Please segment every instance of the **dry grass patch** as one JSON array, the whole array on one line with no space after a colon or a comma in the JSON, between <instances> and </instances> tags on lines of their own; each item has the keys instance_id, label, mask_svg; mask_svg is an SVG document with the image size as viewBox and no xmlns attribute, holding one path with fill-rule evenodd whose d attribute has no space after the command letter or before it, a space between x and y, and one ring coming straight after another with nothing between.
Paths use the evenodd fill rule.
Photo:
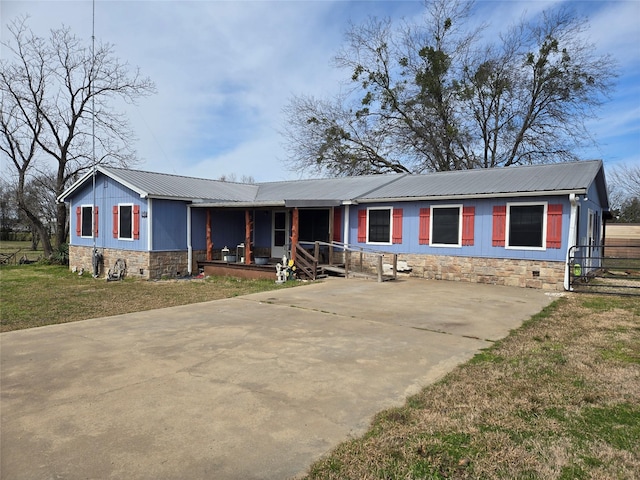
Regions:
<instances>
[{"instance_id":1,"label":"dry grass patch","mask_svg":"<svg viewBox=\"0 0 640 480\"><path fill-rule=\"evenodd\" d=\"M559 300L510 335L416 396L410 398L404 406L382 412L376 417L369 432L364 437L344 443L330 455L312 466L307 479L442 479L446 478L501 479L640 479L640 457L637 446L640 442L640 303L637 298L588 295L574 295Z\"/></svg>"}]
</instances>

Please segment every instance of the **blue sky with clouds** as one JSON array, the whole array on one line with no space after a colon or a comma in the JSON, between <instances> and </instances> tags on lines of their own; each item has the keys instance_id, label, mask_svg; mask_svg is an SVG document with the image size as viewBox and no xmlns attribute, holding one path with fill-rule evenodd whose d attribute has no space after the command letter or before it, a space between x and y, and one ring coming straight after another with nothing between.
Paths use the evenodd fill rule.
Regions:
<instances>
[{"instance_id":1,"label":"blue sky with clouds","mask_svg":"<svg viewBox=\"0 0 640 480\"><path fill-rule=\"evenodd\" d=\"M114 44L117 56L135 66L156 83L158 93L126 109L138 139L137 150L143 161L138 168L154 171L211 178L229 174L253 176L257 182L297 178L282 162L286 155L279 131L284 123L282 109L292 94L309 94L320 97L330 96L338 91L346 75L332 67L331 60L339 48L349 22L358 23L370 15L419 20L425 10L421 1L302 1L260 1L96 0L95 30L97 40ZM609 167L619 163L640 164L640 1L589 1L565 2L590 17L589 35L601 53L611 53L618 60L621 74L611 99L589 124L599 146L580 152L584 159L602 158ZM91 0L61 1L1 0L0 7L3 40L7 39L6 24L20 15L30 14L29 26L37 33L46 36L49 30L65 24L90 44L92 23L92 4ZM525 15L531 15L563 1L522 1L478 0L473 19L491 24L485 35L498 34L500 29Z\"/></svg>"}]
</instances>

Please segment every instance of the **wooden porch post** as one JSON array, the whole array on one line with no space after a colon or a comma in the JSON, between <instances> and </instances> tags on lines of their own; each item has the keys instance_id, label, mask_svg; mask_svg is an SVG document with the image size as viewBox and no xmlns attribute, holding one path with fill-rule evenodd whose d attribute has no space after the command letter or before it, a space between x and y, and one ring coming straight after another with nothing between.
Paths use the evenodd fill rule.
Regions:
<instances>
[{"instance_id":1,"label":"wooden porch post","mask_svg":"<svg viewBox=\"0 0 640 480\"><path fill-rule=\"evenodd\" d=\"M251 247L252 227L251 214L248 208L245 212L245 264L250 266L251 262L251 253L252 255Z\"/></svg>"},{"instance_id":2,"label":"wooden porch post","mask_svg":"<svg viewBox=\"0 0 640 480\"><path fill-rule=\"evenodd\" d=\"M212 231L212 227L211 210L207 208L206 217L206 257L207 261L213 260L213 252Z\"/></svg>"},{"instance_id":3,"label":"wooden porch post","mask_svg":"<svg viewBox=\"0 0 640 480\"><path fill-rule=\"evenodd\" d=\"M298 207L294 207L293 212L292 225L291 229L292 233L291 238L291 259L294 263L296 259L296 251L298 240L299 215Z\"/></svg>"}]
</instances>

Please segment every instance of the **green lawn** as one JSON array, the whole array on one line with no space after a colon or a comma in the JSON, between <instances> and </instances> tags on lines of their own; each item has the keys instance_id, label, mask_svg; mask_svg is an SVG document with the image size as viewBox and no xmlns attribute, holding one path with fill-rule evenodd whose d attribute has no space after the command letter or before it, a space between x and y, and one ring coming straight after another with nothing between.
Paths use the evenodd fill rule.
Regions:
<instances>
[{"instance_id":1,"label":"green lawn","mask_svg":"<svg viewBox=\"0 0 640 480\"><path fill-rule=\"evenodd\" d=\"M131 279L115 282L107 282L103 279L94 279L86 272L82 277L71 272L64 266L33 264L28 265L4 266L0 268L0 300L1 310L0 331L14 330L145 310L206 301L292 286L295 282L278 285L268 280L242 280L225 277L215 277L199 280L150 281Z\"/></svg>"}]
</instances>

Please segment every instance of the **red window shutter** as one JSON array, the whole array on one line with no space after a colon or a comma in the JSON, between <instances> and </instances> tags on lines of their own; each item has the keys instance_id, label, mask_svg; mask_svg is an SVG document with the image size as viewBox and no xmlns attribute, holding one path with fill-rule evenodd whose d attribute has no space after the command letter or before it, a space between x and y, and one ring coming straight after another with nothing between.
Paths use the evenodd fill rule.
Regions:
<instances>
[{"instance_id":1,"label":"red window shutter","mask_svg":"<svg viewBox=\"0 0 640 480\"><path fill-rule=\"evenodd\" d=\"M81 230L82 224L81 226L82 220L82 213L81 215L82 210L80 206L79 206L77 207L76 208L76 234L77 236L81 236Z\"/></svg>"},{"instance_id":2,"label":"red window shutter","mask_svg":"<svg viewBox=\"0 0 640 480\"><path fill-rule=\"evenodd\" d=\"M334 209L333 228L333 238L332 240L336 242L340 242L342 237L341 234L342 223L341 220L341 209Z\"/></svg>"},{"instance_id":3,"label":"red window shutter","mask_svg":"<svg viewBox=\"0 0 640 480\"><path fill-rule=\"evenodd\" d=\"M362 209L358 211L358 242L366 242L366 227L367 213L366 209Z\"/></svg>"},{"instance_id":4,"label":"red window shutter","mask_svg":"<svg viewBox=\"0 0 640 480\"><path fill-rule=\"evenodd\" d=\"M546 248L554 248L558 249L561 248L562 238L562 204L549 204L547 210L547 229Z\"/></svg>"},{"instance_id":5,"label":"red window shutter","mask_svg":"<svg viewBox=\"0 0 640 480\"><path fill-rule=\"evenodd\" d=\"M133 208L133 235L134 239L139 239L140 237L140 206L138 205L134 205Z\"/></svg>"},{"instance_id":6,"label":"red window shutter","mask_svg":"<svg viewBox=\"0 0 640 480\"><path fill-rule=\"evenodd\" d=\"M470 246L474 245L474 226L475 206L469 206L467 207L463 207L463 215L462 238L462 246Z\"/></svg>"},{"instance_id":7,"label":"red window shutter","mask_svg":"<svg viewBox=\"0 0 640 480\"><path fill-rule=\"evenodd\" d=\"M112 210L113 222L113 236L114 238L118 238L119 225L118 224L118 207L119 206L115 205Z\"/></svg>"},{"instance_id":8,"label":"red window shutter","mask_svg":"<svg viewBox=\"0 0 640 480\"><path fill-rule=\"evenodd\" d=\"M98 206L94 206L94 235L97 239L99 230L98 228L99 222L99 218L98 213L99 211Z\"/></svg>"},{"instance_id":9,"label":"red window shutter","mask_svg":"<svg viewBox=\"0 0 640 480\"><path fill-rule=\"evenodd\" d=\"M403 213L403 209L399 208L393 208L393 226L392 243L397 244L401 244L402 242Z\"/></svg>"},{"instance_id":10,"label":"red window shutter","mask_svg":"<svg viewBox=\"0 0 640 480\"><path fill-rule=\"evenodd\" d=\"M493 223L492 246L505 246L506 217L506 206L493 206Z\"/></svg>"},{"instance_id":11,"label":"red window shutter","mask_svg":"<svg viewBox=\"0 0 640 480\"><path fill-rule=\"evenodd\" d=\"M429 245L430 216L430 208L421 208L419 212L419 244L424 244Z\"/></svg>"}]
</instances>

